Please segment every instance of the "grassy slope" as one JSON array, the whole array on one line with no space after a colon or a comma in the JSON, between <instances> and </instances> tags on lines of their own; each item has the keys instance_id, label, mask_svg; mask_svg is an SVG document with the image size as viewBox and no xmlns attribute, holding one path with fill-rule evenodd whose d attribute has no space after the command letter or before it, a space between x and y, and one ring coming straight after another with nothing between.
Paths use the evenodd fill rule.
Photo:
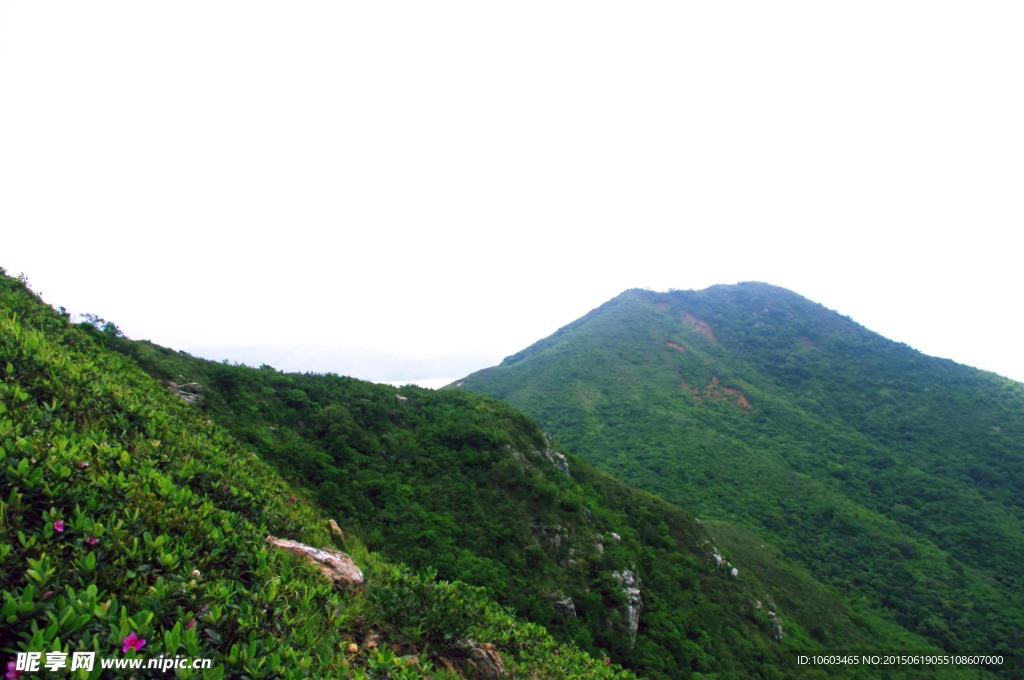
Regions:
<instances>
[{"instance_id":1,"label":"grassy slope","mask_svg":"<svg viewBox=\"0 0 1024 680\"><path fill-rule=\"evenodd\" d=\"M101 658L122 657L121 641L133 632L148 641L140 656L150 659L161 654L213 658L215 668L201 677L363 677L452 677L437 667L439 654L453 655L451 634L495 642L513 674L528 677L613 677L616 669L550 637L542 628L515 620L478 590L407 571L369 551L353 536L340 544L366 572L367 587L349 594L332 587L315 568L287 553L269 549L263 540L269 533L318 546L339 545L320 509L226 431L177 399L127 359L102 348L94 338L39 301L21 283L0 274L0 571L0 652L10 660L16 651L96 651ZM372 651L358 645L371 630L383 636L384 646ZM396 662L392 648L416 658L417 670ZM91 675L79 670L72 677L100 677L99 666ZM412 597L416 607L402 606Z\"/></svg>"},{"instance_id":2,"label":"grassy slope","mask_svg":"<svg viewBox=\"0 0 1024 680\"><path fill-rule=\"evenodd\" d=\"M667 294L631 291L496 367L470 376L459 384L503 399L529 413L571 448L614 474L706 516L751 525L819 580L880 615L948 650L1011 650L1021 646L1021 463L1024 393L1020 385L945 361L935 360L884 339L793 294L762 284ZM825 620L808 626L822 636L829 628Z\"/></svg>"}]
</instances>

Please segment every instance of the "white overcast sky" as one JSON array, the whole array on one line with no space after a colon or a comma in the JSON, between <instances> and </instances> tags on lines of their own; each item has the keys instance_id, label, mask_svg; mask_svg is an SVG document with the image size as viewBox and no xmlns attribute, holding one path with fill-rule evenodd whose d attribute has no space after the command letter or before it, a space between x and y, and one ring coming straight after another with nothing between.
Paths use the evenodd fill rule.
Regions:
<instances>
[{"instance_id":1,"label":"white overcast sky","mask_svg":"<svg viewBox=\"0 0 1024 680\"><path fill-rule=\"evenodd\" d=\"M452 379L497 362L629 288L682 289L756 279L784 286L916 349L1024 380L1021 266L1024 213L1024 3L1015 1L588 2L352 2L0 0L0 267L25 275L48 303L109 318L128 335L210 357L293 370L332 371L378 381Z\"/></svg>"}]
</instances>

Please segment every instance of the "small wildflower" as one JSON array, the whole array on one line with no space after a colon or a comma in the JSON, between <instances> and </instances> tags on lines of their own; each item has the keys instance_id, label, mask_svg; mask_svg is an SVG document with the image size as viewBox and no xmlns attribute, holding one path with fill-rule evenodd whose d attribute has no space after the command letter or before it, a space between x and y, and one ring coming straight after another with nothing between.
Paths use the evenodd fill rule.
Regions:
<instances>
[{"instance_id":1,"label":"small wildflower","mask_svg":"<svg viewBox=\"0 0 1024 680\"><path fill-rule=\"evenodd\" d=\"M139 652L146 643L146 640L139 637L133 630L123 641L123 647L122 649L123 653L127 653L130 648Z\"/></svg>"},{"instance_id":2,"label":"small wildflower","mask_svg":"<svg viewBox=\"0 0 1024 680\"><path fill-rule=\"evenodd\" d=\"M355 643L349 643L347 650L349 654L353 654L357 653L359 648L358 647Z\"/></svg>"},{"instance_id":3,"label":"small wildflower","mask_svg":"<svg viewBox=\"0 0 1024 680\"><path fill-rule=\"evenodd\" d=\"M604 665L608 666L611 665L611 660L608 658L607 657L604 661Z\"/></svg>"},{"instance_id":4,"label":"small wildflower","mask_svg":"<svg viewBox=\"0 0 1024 680\"><path fill-rule=\"evenodd\" d=\"M63 520L58 520L53 523L53 529L57 532L63 532L64 530L65 524Z\"/></svg>"},{"instance_id":5,"label":"small wildflower","mask_svg":"<svg viewBox=\"0 0 1024 680\"><path fill-rule=\"evenodd\" d=\"M193 569L191 573L191 575L195 578L200 578L201 576L201 572L197 569Z\"/></svg>"},{"instance_id":6,"label":"small wildflower","mask_svg":"<svg viewBox=\"0 0 1024 680\"><path fill-rule=\"evenodd\" d=\"M89 536L85 541L88 546L94 546L99 542L99 538L95 536Z\"/></svg>"},{"instance_id":7,"label":"small wildflower","mask_svg":"<svg viewBox=\"0 0 1024 680\"><path fill-rule=\"evenodd\" d=\"M86 461L82 461L78 462L78 467L81 468L85 468L90 466L90 463Z\"/></svg>"},{"instance_id":8,"label":"small wildflower","mask_svg":"<svg viewBox=\"0 0 1024 680\"><path fill-rule=\"evenodd\" d=\"M10 680L20 677L23 672L17 669L17 665L15 661L10 661L7 665L7 671L4 677Z\"/></svg>"},{"instance_id":9,"label":"small wildflower","mask_svg":"<svg viewBox=\"0 0 1024 680\"><path fill-rule=\"evenodd\" d=\"M296 499L296 497L295 496L291 496L289 499L289 503L294 503Z\"/></svg>"},{"instance_id":10,"label":"small wildflower","mask_svg":"<svg viewBox=\"0 0 1024 680\"><path fill-rule=\"evenodd\" d=\"M186 630L190 630L192 629L196 626L197 622L195 619L191 619L186 625Z\"/></svg>"},{"instance_id":11,"label":"small wildflower","mask_svg":"<svg viewBox=\"0 0 1024 680\"><path fill-rule=\"evenodd\" d=\"M41 594L41 598L44 599L48 597L53 594L54 591L50 590L49 590L47 591L46 591Z\"/></svg>"}]
</instances>

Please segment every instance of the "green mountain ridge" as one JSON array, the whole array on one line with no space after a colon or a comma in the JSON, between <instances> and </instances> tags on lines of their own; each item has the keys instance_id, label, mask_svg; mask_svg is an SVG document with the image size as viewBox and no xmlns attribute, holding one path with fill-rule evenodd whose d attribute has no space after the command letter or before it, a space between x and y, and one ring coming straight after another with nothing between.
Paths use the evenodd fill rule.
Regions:
<instances>
[{"instance_id":1,"label":"green mountain ridge","mask_svg":"<svg viewBox=\"0 0 1024 680\"><path fill-rule=\"evenodd\" d=\"M491 395L525 411L575 453L626 482L648 490L708 520L724 521L752 529L819 581L880 616L948 651L993 650L1019 654L1021 647L1022 566L1024 555L1024 464L1024 386L982 371L926 356L784 289L759 282L694 291L628 291L499 364L459 380L454 386Z\"/></svg>"},{"instance_id":2,"label":"green mountain ridge","mask_svg":"<svg viewBox=\"0 0 1024 680\"><path fill-rule=\"evenodd\" d=\"M483 657L501 655L507 677L548 678L599 677L921 677L920 668L798 668L796 655L837 650L939 652L943 639L907 624L842 578L823 573L806 555L861 547L864 536L904 557L941 587L948 570L984 596L978 616L990 616L992 601L1017 582L1015 573L983 578L975 565L960 561L883 513L834 494L835 480L805 475L792 490L801 501L811 488L830 521L849 520L856 532L806 538L819 544L794 552L791 533L745 520L745 480L709 468L694 486L705 492L673 497L682 473L631 434L641 462L659 464L648 494L607 475L575 452L555 426L547 436L525 412L470 391L377 385L335 375L296 374L207 361L127 337L101 319L78 325L43 303L20 282L0 275L0 475L0 652L10 659L17 651L90 651L117 657L130 632L148 641L142 656L183 655L213 659L213 672L174 671L180 677L492 677ZM654 377L670 366L702 427L756 420L779 394L757 388L757 364L733 365L725 354L706 367L723 335L720 326L689 310L679 317L692 334L663 338L658 369L647 366L644 353L605 333L590 360L563 343L596 319L581 320L508 365L517 367L553 355L571 367L583 405L574 419L608 436L620 426L607 417L622 405L653 437L678 443L661 418L679 419L665 404L649 414L639 393L619 399L637 375ZM318 569L266 543L268 534L349 553L366 574L363 587L333 587ZM702 438L704 449L744 462L761 484L792 483L775 465L793 452L750 455L742 426ZM986 512L1004 511L1012 484L993 483L985 494ZM943 669L933 677L990 677L991 669ZM650 293L633 291L601 308L621 311ZM596 357L612 385L585 384ZM734 501L728 511L710 512L710 498L724 493ZM789 425L818 424L821 417L807 408ZM992 471L975 466L963 472L970 479ZM642 469L616 458L626 474ZM1017 432L1009 419L998 434ZM70 677L101 677L99 670Z\"/></svg>"}]
</instances>

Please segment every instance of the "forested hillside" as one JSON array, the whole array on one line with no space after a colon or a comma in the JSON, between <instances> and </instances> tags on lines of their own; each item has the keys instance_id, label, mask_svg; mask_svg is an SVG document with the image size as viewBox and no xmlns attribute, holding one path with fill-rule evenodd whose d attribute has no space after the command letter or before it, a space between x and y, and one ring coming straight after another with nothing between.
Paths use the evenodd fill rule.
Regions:
<instances>
[{"instance_id":1,"label":"forested hillside","mask_svg":"<svg viewBox=\"0 0 1024 680\"><path fill-rule=\"evenodd\" d=\"M152 345L97 332L109 345L130 356L275 465L292 483L306 487L332 516L343 518L347 528L393 559L483 588L489 595L595 655L606 655L645 676L670 678L714 672L741 677L776 677L792 659L793 651L820 647L806 632L798 612L775 601L773 590L747 571L738 579L706 531L686 512L614 480L551 443L527 417L496 400L474 394L377 385L334 375L303 375L202 360ZM856 615L844 606L837 606L839 635L845 643L874 646L898 629L859 630L849 623Z\"/></svg>"},{"instance_id":2,"label":"forested hillside","mask_svg":"<svg viewBox=\"0 0 1024 680\"><path fill-rule=\"evenodd\" d=\"M999 651L1021 654L1024 617L1024 385L945 360L932 358L871 332L847 318L783 289L753 283L663 294L633 289L497 366L459 380L457 387L494 396L528 413L572 451L620 479L653 492L716 524L719 541L753 557L751 531L820 581L882 617L944 649L958 652ZM818 639L828 635L827 626L809 630Z\"/></svg>"},{"instance_id":3,"label":"forested hillside","mask_svg":"<svg viewBox=\"0 0 1024 680\"><path fill-rule=\"evenodd\" d=\"M331 530L329 516L305 491L288 483L252 449L123 356L104 347L118 335L112 323L93 333L71 325L66 315L44 305L21 282L0 274L0 659L9 679L23 674L14 661L20 651L42 655L37 674L54 651L64 678L110 677L100 660L210 660L209 670L174 669L176 678L277 678L281 677L422 678L494 677L498 669L513 677L633 677L604 657L592 657L499 606L481 589L436 578L434 572L405 568L368 549L355 532ZM287 539L335 556L332 565L349 567L336 584L310 562L281 547ZM72 654L95 652L94 669L68 670ZM166 671L143 671L134 677L170 677ZM347 566L341 549L355 561Z\"/></svg>"}]
</instances>

